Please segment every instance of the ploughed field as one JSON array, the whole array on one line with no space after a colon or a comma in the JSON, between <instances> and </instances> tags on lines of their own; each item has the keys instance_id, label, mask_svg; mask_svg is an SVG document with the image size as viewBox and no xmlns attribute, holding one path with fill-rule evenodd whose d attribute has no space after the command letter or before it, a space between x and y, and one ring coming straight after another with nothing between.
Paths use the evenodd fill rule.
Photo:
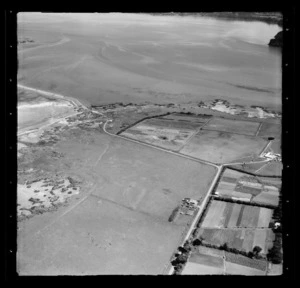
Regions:
<instances>
[{"instance_id":1,"label":"ploughed field","mask_svg":"<svg viewBox=\"0 0 300 288\"><path fill-rule=\"evenodd\" d=\"M257 176L253 176L240 172L229 169L226 169L222 175L222 176L215 191L215 196L218 197L218 196L237 200L246 201L250 203L256 203L270 205L276 207L279 202L279 197L281 186L281 180L274 178L266 178ZM273 163L268 164L272 165Z\"/></svg>"},{"instance_id":2,"label":"ploughed field","mask_svg":"<svg viewBox=\"0 0 300 288\"><path fill-rule=\"evenodd\" d=\"M255 246L259 246L262 250L261 253L266 255L269 249L272 248L274 238L274 234L269 227L269 225L272 219L273 210L266 208L227 202L223 201L213 200L211 203L198 231L198 237L202 238L204 243L210 244L219 247L226 243L231 248L246 252L252 251Z\"/></svg>"}]
</instances>

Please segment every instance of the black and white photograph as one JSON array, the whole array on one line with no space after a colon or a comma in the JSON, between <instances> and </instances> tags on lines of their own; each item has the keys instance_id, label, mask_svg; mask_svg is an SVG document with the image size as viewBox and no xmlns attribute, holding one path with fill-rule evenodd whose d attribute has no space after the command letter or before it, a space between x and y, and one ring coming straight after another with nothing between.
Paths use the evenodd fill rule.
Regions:
<instances>
[{"instance_id":1,"label":"black and white photograph","mask_svg":"<svg viewBox=\"0 0 300 288\"><path fill-rule=\"evenodd\" d=\"M162 13L104 12L89 13L20 11L16 13L17 55L17 70L16 81L17 111L16 256L16 273L20 276L47 276L130 275L197 275L283 276L285 263L283 210L283 200L282 177L285 162L282 158L283 79L284 15L281 11L166 12Z\"/></svg>"}]
</instances>

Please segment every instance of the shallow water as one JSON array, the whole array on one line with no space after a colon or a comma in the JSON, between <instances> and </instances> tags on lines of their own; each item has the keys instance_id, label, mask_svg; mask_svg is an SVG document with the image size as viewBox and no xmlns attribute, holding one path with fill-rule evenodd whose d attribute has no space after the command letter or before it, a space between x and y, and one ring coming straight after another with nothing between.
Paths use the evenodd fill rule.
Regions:
<instances>
[{"instance_id":1,"label":"shallow water","mask_svg":"<svg viewBox=\"0 0 300 288\"><path fill-rule=\"evenodd\" d=\"M117 101L132 101L181 102L221 98L239 104L268 106L280 110L281 104L281 49L271 48L266 44L282 29L278 26L259 22L229 21L203 17L155 16L139 14L132 15L111 13L95 15L50 15L46 16L23 14L19 14L19 37L33 34L37 39L40 30L45 42L45 33L49 33L52 43L66 38L70 40L59 45L50 44L20 53L19 58L20 63L19 82L40 88L56 90L78 98L82 98L93 104ZM53 35L57 36L56 41Z\"/></svg>"}]
</instances>

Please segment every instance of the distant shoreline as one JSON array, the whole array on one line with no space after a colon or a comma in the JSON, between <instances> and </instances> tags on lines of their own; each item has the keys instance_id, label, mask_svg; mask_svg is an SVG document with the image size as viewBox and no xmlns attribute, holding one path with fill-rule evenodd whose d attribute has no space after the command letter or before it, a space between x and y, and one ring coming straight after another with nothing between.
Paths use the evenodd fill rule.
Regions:
<instances>
[{"instance_id":1,"label":"distant shoreline","mask_svg":"<svg viewBox=\"0 0 300 288\"><path fill-rule=\"evenodd\" d=\"M282 27L283 23L282 20L282 16L280 12L205 12L191 13L187 12L179 13L171 12L169 13L152 13L150 14L156 16L154 15L169 16L186 16L199 17L197 16L204 17L219 18L219 19L235 21L258 21L263 22L269 24L275 24L281 27Z\"/></svg>"}]
</instances>

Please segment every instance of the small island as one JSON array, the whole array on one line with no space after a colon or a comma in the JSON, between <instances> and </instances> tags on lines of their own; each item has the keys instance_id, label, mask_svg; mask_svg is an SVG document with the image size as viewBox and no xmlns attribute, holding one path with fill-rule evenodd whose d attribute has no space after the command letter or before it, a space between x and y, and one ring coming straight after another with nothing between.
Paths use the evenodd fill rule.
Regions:
<instances>
[{"instance_id":1,"label":"small island","mask_svg":"<svg viewBox=\"0 0 300 288\"><path fill-rule=\"evenodd\" d=\"M270 40L269 44L267 45L274 47L282 47L283 39L283 31L279 31L281 32L278 32L274 38Z\"/></svg>"}]
</instances>

